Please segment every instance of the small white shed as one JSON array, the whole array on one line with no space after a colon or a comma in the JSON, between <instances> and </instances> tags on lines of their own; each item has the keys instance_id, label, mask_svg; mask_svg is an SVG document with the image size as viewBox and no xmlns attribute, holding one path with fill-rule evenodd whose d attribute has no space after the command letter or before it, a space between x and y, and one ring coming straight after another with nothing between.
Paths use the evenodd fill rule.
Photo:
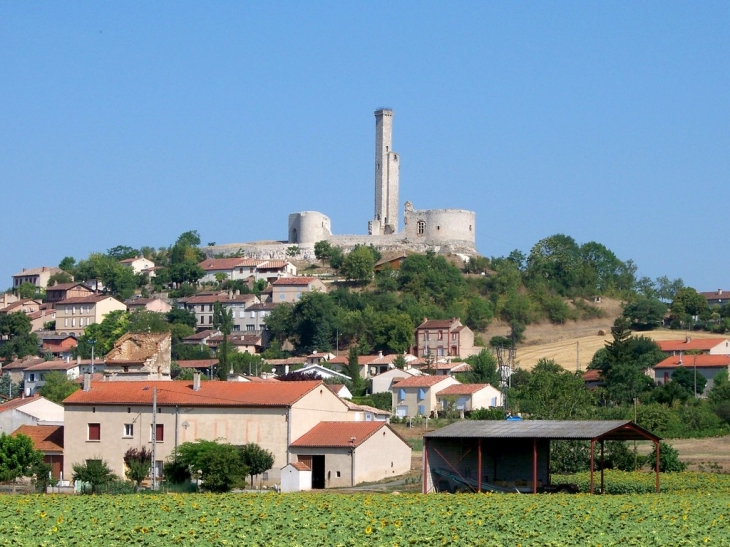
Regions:
<instances>
[{"instance_id":1,"label":"small white shed","mask_svg":"<svg viewBox=\"0 0 730 547\"><path fill-rule=\"evenodd\" d=\"M288 464L281 469L281 493L291 492L308 491L312 489L312 471L309 466L302 462L294 462Z\"/></svg>"}]
</instances>

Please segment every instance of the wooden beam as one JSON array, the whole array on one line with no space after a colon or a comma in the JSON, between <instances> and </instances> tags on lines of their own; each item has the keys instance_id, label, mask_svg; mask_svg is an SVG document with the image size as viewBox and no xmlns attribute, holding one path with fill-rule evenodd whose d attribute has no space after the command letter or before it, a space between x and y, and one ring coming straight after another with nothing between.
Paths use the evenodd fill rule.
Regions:
<instances>
[{"instance_id":1,"label":"wooden beam","mask_svg":"<svg viewBox=\"0 0 730 547\"><path fill-rule=\"evenodd\" d=\"M601 494L605 494L604 485L604 441L602 438L600 442L601 446Z\"/></svg>"},{"instance_id":2,"label":"wooden beam","mask_svg":"<svg viewBox=\"0 0 730 547\"><path fill-rule=\"evenodd\" d=\"M537 483L538 461L537 442L537 438L533 438L533 494L537 494Z\"/></svg>"},{"instance_id":3,"label":"wooden beam","mask_svg":"<svg viewBox=\"0 0 730 547\"><path fill-rule=\"evenodd\" d=\"M477 481L477 493L481 493L482 481L482 437L478 438L477 457L478 476Z\"/></svg>"},{"instance_id":4,"label":"wooden beam","mask_svg":"<svg viewBox=\"0 0 730 547\"><path fill-rule=\"evenodd\" d=\"M592 495L594 492L594 480L595 446L595 440L591 440L590 449L590 488L589 490Z\"/></svg>"}]
</instances>

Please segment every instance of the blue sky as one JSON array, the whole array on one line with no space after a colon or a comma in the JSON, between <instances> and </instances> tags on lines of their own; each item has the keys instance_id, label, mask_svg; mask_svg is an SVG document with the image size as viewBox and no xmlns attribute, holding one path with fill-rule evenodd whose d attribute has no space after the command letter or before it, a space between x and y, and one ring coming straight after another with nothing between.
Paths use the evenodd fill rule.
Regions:
<instances>
[{"instance_id":1,"label":"blue sky","mask_svg":"<svg viewBox=\"0 0 730 547\"><path fill-rule=\"evenodd\" d=\"M288 213L314 209L330 216L334 234L364 234L373 212L374 110L383 105L395 109L393 147L401 156L401 209L407 199L417 208L462 208L476 210L477 248L485 256L502 256L517 248L527 253L539 239L565 232L581 243L594 240L639 265L639 275L679 277L698 290L730 289L730 257L725 229L730 163L730 6L728 2L315 2L229 2L0 2L0 179L4 192L0 229L0 287L10 287L10 276L23 268L57 264L66 254L79 259L117 245L167 247L183 231L198 229L204 242L230 243L285 238Z\"/></svg>"}]
</instances>

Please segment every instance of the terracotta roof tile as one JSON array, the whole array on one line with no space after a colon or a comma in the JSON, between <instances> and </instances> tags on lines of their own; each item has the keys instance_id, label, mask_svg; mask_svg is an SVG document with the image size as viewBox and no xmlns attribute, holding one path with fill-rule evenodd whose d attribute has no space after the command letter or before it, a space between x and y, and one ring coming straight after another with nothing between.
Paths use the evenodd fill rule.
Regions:
<instances>
[{"instance_id":1,"label":"terracotta roof tile","mask_svg":"<svg viewBox=\"0 0 730 547\"><path fill-rule=\"evenodd\" d=\"M438 396L461 395L471 395L491 386L490 384L455 384L439 391L435 394Z\"/></svg>"},{"instance_id":2,"label":"terracotta roof tile","mask_svg":"<svg viewBox=\"0 0 730 547\"><path fill-rule=\"evenodd\" d=\"M293 447L344 447L359 446L379 430L384 427L389 427L383 422L372 421L370 422L321 422L290 445ZM354 441L350 440L354 437Z\"/></svg>"},{"instance_id":3,"label":"terracotta roof tile","mask_svg":"<svg viewBox=\"0 0 730 547\"><path fill-rule=\"evenodd\" d=\"M258 298L252 294L246 294L234 295L230 297L226 292L221 294L205 295L200 295L179 299L178 302L189 304L214 304L215 302L219 302L223 305L230 303L244 303L254 301Z\"/></svg>"},{"instance_id":4,"label":"terracotta roof tile","mask_svg":"<svg viewBox=\"0 0 730 547\"><path fill-rule=\"evenodd\" d=\"M452 377L439 375L440 376L427 376L412 376L400 381L396 384L398 388L409 387L431 387L443 381L451 378Z\"/></svg>"},{"instance_id":5,"label":"terracotta roof tile","mask_svg":"<svg viewBox=\"0 0 730 547\"><path fill-rule=\"evenodd\" d=\"M456 319L449 319L447 320L426 320L419 325L416 329L431 329L442 328L446 329L450 328L455 325L459 321Z\"/></svg>"},{"instance_id":6,"label":"terracotta roof tile","mask_svg":"<svg viewBox=\"0 0 730 547\"><path fill-rule=\"evenodd\" d=\"M723 338L697 338L699 339L681 340L675 340L655 341L655 342L663 352L678 351L688 351L692 350L707 351L725 342L730 347L730 340Z\"/></svg>"},{"instance_id":7,"label":"terracotta roof tile","mask_svg":"<svg viewBox=\"0 0 730 547\"><path fill-rule=\"evenodd\" d=\"M240 258L229 258L207 259L198 264L204 271L227 270L231 270L241 266L245 259L238 257Z\"/></svg>"},{"instance_id":8,"label":"terracotta roof tile","mask_svg":"<svg viewBox=\"0 0 730 547\"><path fill-rule=\"evenodd\" d=\"M311 468L303 462L300 462L296 461L298 462L293 462L288 465L290 465L296 469L300 471L311 471Z\"/></svg>"},{"instance_id":9,"label":"terracotta roof tile","mask_svg":"<svg viewBox=\"0 0 730 547\"><path fill-rule=\"evenodd\" d=\"M182 368L209 368L218 364L220 360L216 359L201 359L197 360L180 360L174 361Z\"/></svg>"},{"instance_id":10,"label":"terracotta roof tile","mask_svg":"<svg viewBox=\"0 0 730 547\"><path fill-rule=\"evenodd\" d=\"M25 357L27 358L18 359L2 366L2 371L17 370L24 370L30 366L43 362L45 358L39 357Z\"/></svg>"},{"instance_id":11,"label":"terracotta roof tile","mask_svg":"<svg viewBox=\"0 0 730 547\"><path fill-rule=\"evenodd\" d=\"M123 304L117 300L110 295L100 294L94 294L89 296L79 297L74 297L63 300L56 302L56 306L63 305L83 304L92 303L96 303L108 299L115 300L121 304Z\"/></svg>"},{"instance_id":12,"label":"terracotta roof tile","mask_svg":"<svg viewBox=\"0 0 730 547\"><path fill-rule=\"evenodd\" d=\"M283 277L276 280L271 285L280 286L294 286L307 285L319 279L315 277L307 277L301 276L299 277Z\"/></svg>"},{"instance_id":13,"label":"terracotta roof tile","mask_svg":"<svg viewBox=\"0 0 730 547\"><path fill-rule=\"evenodd\" d=\"M293 404L309 392L321 385L319 381L285 382L232 382L202 381L199 391L193 391L193 383L188 381L157 381L153 382L139 381L109 381L105 382L93 382L90 391L77 391L64 400L64 404L98 405L103 404L118 405L122 404L137 405L152 405L153 388L157 388L157 403L163 406L175 405L211 407L281 407Z\"/></svg>"},{"instance_id":14,"label":"terracotta roof tile","mask_svg":"<svg viewBox=\"0 0 730 547\"><path fill-rule=\"evenodd\" d=\"M600 370L592 369L585 372L582 377L585 382L596 382L602 380L601 374Z\"/></svg>"},{"instance_id":15,"label":"terracotta roof tile","mask_svg":"<svg viewBox=\"0 0 730 547\"><path fill-rule=\"evenodd\" d=\"M63 452L64 444L64 426L36 425L37 426L23 425L13 432L11 436L16 436L22 434L30 437L36 450L46 453L51 452Z\"/></svg>"},{"instance_id":16,"label":"terracotta roof tile","mask_svg":"<svg viewBox=\"0 0 730 547\"><path fill-rule=\"evenodd\" d=\"M328 361L329 364L335 364L347 366L349 363L349 355L341 355L333 358ZM358 363L360 366L367 365L379 358L378 355L365 355L363 356L358 356Z\"/></svg>"},{"instance_id":17,"label":"terracotta roof tile","mask_svg":"<svg viewBox=\"0 0 730 547\"><path fill-rule=\"evenodd\" d=\"M72 282L70 283L59 283L55 285L46 288L46 294L50 291L66 291L79 286L86 288L83 284L79 283ZM91 290L88 287L87 290Z\"/></svg>"},{"instance_id":18,"label":"terracotta roof tile","mask_svg":"<svg viewBox=\"0 0 730 547\"><path fill-rule=\"evenodd\" d=\"M45 361L41 363L30 366L24 369L26 371L61 371L65 370L67 371L78 366L77 362L74 359L68 362L64 360L53 360L49 361Z\"/></svg>"},{"instance_id":19,"label":"terracotta roof tile","mask_svg":"<svg viewBox=\"0 0 730 547\"><path fill-rule=\"evenodd\" d=\"M36 275L47 272L52 275L62 271L59 267L51 267L45 266L26 270L15 274L11 277L20 277Z\"/></svg>"},{"instance_id":20,"label":"terracotta roof tile","mask_svg":"<svg viewBox=\"0 0 730 547\"><path fill-rule=\"evenodd\" d=\"M268 302L263 303L257 303L253 304L246 309L246 311L270 311L277 307L278 303Z\"/></svg>"},{"instance_id":21,"label":"terracotta roof tile","mask_svg":"<svg viewBox=\"0 0 730 547\"><path fill-rule=\"evenodd\" d=\"M40 395L36 394L30 397L18 397L10 400L0 405L0 413L20 407L31 402L40 398Z\"/></svg>"},{"instance_id":22,"label":"terracotta roof tile","mask_svg":"<svg viewBox=\"0 0 730 547\"><path fill-rule=\"evenodd\" d=\"M689 368L693 368L694 366L706 368L727 368L730 364L730 356L726 355L715 355L701 354L699 355L686 355L682 356L676 355L668 357L653 367L656 369L663 369L676 368L682 366Z\"/></svg>"},{"instance_id":23,"label":"terracotta roof tile","mask_svg":"<svg viewBox=\"0 0 730 547\"><path fill-rule=\"evenodd\" d=\"M204 330L196 333L192 335L185 337L184 340L202 340L209 337L219 334L219 330L207 329L209 330Z\"/></svg>"}]
</instances>

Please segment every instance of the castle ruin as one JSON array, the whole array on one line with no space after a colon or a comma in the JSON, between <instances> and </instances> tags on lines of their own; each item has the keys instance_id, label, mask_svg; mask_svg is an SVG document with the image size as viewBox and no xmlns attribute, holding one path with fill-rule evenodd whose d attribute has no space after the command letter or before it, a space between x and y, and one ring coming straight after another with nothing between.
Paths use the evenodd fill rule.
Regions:
<instances>
[{"instance_id":1,"label":"castle ruin","mask_svg":"<svg viewBox=\"0 0 730 547\"><path fill-rule=\"evenodd\" d=\"M417 252L432 251L443 254L452 253L470 256L477 255L475 243L475 212L461 209L440 209L416 210L409 200L405 202L402 231L399 225L399 171L400 157L392 148L393 109L381 108L374 113L376 119L375 150L375 178L374 217L368 223L368 235L333 235L330 218L320 212L310 211L293 213L288 216L287 241L275 241L220 245L202 248L209 256L240 253L247 257L266 259L286 259L288 246L299 246L302 259L314 261L313 247L316 242L325 240L348 251L356 245L372 245L382 252L411 250Z\"/></svg>"}]
</instances>

